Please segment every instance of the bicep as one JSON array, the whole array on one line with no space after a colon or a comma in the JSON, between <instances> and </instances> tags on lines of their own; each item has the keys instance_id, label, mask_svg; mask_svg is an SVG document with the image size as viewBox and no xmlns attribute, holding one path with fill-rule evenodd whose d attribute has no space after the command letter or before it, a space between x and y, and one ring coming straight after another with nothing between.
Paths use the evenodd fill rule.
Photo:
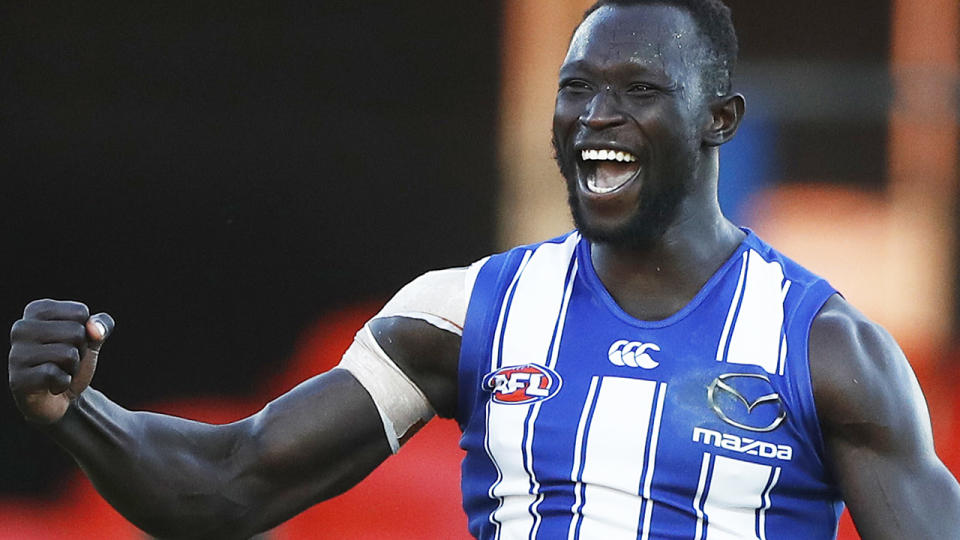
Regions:
<instances>
[{"instance_id":1,"label":"bicep","mask_svg":"<svg viewBox=\"0 0 960 540\"><path fill-rule=\"evenodd\" d=\"M456 373L460 339L457 329L463 328L471 271L463 268L430 272L418 278L402 289L369 324L372 336L388 358L371 353L372 342L360 348L364 336L359 335L352 348L355 357L350 369L336 369L309 379L269 404L256 415L237 424L248 443L242 451L254 458L239 460L250 465L236 474L249 480L244 485L255 491L253 498L264 505L258 518L270 527L317 502L338 494L359 482L391 454L385 423L395 411L377 409L392 406L389 402L375 402L371 395L376 388L366 388L351 371L360 363L371 367L370 373L383 373L383 362L392 362L443 416L451 416L456 402ZM415 424L406 433L407 437L420 427ZM398 385L392 392L409 392Z\"/></svg>"},{"instance_id":2,"label":"bicep","mask_svg":"<svg viewBox=\"0 0 960 540\"><path fill-rule=\"evenodd\" d=\"M399 291L373 319L368 325L376 341L390 359L426 397L432 407L440 417L451 418L455 414L457 395L457 374L461 340L469 298L483 259L468 267L431 271L417 278Z\"/></svg>"},{"instance_id":3,"label":"bicep","mask_svg":"<svg viewBox=\"0 0 960 540\"><path fill-rule=\"evenodd\" d=\"M827 303L811 329L810 360L816 400L831 469L862 538L950 538L960 526L960 488L935 454L926 404L912 369L893 339L881 328L869 321L837 296Z\"/></svg>"}]
</instances>

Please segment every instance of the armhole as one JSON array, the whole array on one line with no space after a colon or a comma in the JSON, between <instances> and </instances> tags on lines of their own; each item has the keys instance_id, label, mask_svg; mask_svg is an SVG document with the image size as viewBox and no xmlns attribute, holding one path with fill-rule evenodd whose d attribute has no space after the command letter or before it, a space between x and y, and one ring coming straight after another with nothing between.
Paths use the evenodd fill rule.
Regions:
<instances>
[{"instance_id":1,"label":"armhole","mask_svg":"<svg viewBox=\"0 0 960 540\"><path fill-rule=\"evenodd\" d=\"M802 361L802 365L794 369L797 388L797 395L803 414L803 418L807 431L812 434L821 463L825 466L825 445L814 396L809 349L810 334L813 322L827 301L835 294L839 294L827 281L820 279L816 283L806 290L798 302L790 321L791 325L797 324L802 325L794 331L800 341L793 346L799 348L799 354L795 357Z\"/></svg>"},{"instance_id":2,"label":"armhole","mask_svg":"<svg viewBox=\"0 0 960 540\"><path fill-rule=\"evenodd\" d=\"M469 266L464 274L464 304L469 309L472 293L479 273L482 268L490 258L489 256L475 262Z\"/></svg>"}]
</instances>

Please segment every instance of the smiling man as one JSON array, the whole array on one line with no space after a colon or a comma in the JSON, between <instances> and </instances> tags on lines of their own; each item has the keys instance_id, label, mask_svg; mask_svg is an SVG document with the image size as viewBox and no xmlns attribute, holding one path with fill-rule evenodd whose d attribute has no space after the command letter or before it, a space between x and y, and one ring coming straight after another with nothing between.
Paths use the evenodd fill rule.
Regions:
<instances>
[{"instance_id":1,"label":"smiling man","mask_svg":"<svg viewBox=\"0 0 960 540\"><path fill-rule=\"evenodd\" d=\"M893 339L849 305L825 282L724 218L717 203L718 147L732 138L744 113L744 99L730 89L738 49L729 11L719 0L610 1L594 5L574 34L560 74L553 130L557 159L566 181L577 230L556 239L491 256L466 268L429 272L404 288L360 332L338 368L304 382L248 419L220 427L124 409L88 386L113 319L74 302L35 301L11 330L10 385L21 411L71 453L105 497L132 521L158 537L248 537L356 484L435 414L456 419L464 432L463 498L472 534L480 538L683 538L696 539L833 538L844 501L864 539L956 539L960 530L960 487L934 453L926 407L911 369Z\"/></svg>"}]
</instances>

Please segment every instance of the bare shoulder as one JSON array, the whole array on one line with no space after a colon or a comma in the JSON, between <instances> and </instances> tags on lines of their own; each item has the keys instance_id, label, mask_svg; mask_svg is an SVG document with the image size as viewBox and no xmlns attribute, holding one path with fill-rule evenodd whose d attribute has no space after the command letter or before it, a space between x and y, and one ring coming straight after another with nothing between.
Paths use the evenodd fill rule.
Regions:
<instances>
[{"instance_id":1,"label":"bare shoulder","mask_svg":"<svg viewBox=\"0 0 960 540\"><path fill-rule=\"evenodd\" d=\"M827 301L812 323L809 342L809 361L817 410L822 428L827 464L852 516L860 536L865 539L932 539L955 538L960 527L960 485L936 455L927 407L916 378L902 351L890 335L836 294Z\"/></svg>"},{"instance_id":2,"label":"bare shoulder","mask_svg":"<svg viewBox=\"0 0 960 540\"><path fill-rule=\"evenodd\" d=\"M931 438L926 404L912 369L900 348L888 332L857 310L838 294L828 300L812 323L809 346L810 369L819 418L828 438L831 433L881 446L904 443L925 445Z\"/></svg>"}]
</instances>

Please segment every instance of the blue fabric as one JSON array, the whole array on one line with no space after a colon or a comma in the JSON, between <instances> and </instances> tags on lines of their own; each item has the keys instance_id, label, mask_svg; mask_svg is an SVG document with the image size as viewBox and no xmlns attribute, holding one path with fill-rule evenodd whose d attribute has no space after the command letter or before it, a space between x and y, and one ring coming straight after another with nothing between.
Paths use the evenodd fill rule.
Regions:
<instances>
[{"instance_id":1,"label":"blue fabric","mask_svg":"<svg viewBox=\"0 0 960 540\"><path fill-rule=\"evenodd\" d=\"M597 402L589 399L592 381L598 395L612 377L653 381L664 393L654 395L653 407L662 409L656 438L651 429L646 442L648 451L655 451L655 469L639 463L643 476L651 476L651 502L643 501L637 536L647 527L651 538L696 538L706 538L711 516L702 514L706 498L720 495L725 486L713 485L711 475L721 458L765 465L772 471L757 512L756 537L787 539L834 538L842 504L824 465L822 439L813 400L807 356L809 325L826 300L837 292L826 282L777 252L747 229L747 238L684 308L662 321L640 321L623 312L606 290L594 271L588 241L579 240L567 263L558 265L556 295L571 289L562 327L545 351L557 346L555 394L533 406L495 403L490 375L502 366L493 364L496 328L510 317L514 282L524 261L544 246L562 244L575 232L545 243L519 247L491 257L480 270L469 303L461 349L457 419L463 432L461 446L467 453L462 466L463 503L473 536L496 539L505 525L494 515L504 502L490 490L504 480L487 447L500 426L490 424L490 407L528 407L523 433L516 434L529 487L529 516L532 524L527 537L545 539L579 537L581 525L577 507L586 496L586 487L570 480L577 462L581 473L587 458L583 443L576 458L578 424L583 418L583 441L589 436ZM724 345L724 325L746 327L742 291L751 288L749 264L774 268L778 264L789 287L782 303L785 351L782 375L757 365L731 363L729 337ZM630 356L633 365L617 365L608 354L620 342L656 344L659 350L648 351L658 365L647 369ZM748 412L723 390L716 390L711 404L707 390L723 376L750 400L771 391L779 395L778 403L761 403ZM742 429L727 421L731 419L759 428L770 425L781 409L787 414L781 425L766 433ZM766 450L747 450L751 441L762 441ZM631 411L623 411L623 423L631 423ZM643 485L638 485L635 495L642 499ZM713 407L720 407L728 418L722 418ZM779 458L770 454L779 448Z\"/></svg>"}]
</instances>

